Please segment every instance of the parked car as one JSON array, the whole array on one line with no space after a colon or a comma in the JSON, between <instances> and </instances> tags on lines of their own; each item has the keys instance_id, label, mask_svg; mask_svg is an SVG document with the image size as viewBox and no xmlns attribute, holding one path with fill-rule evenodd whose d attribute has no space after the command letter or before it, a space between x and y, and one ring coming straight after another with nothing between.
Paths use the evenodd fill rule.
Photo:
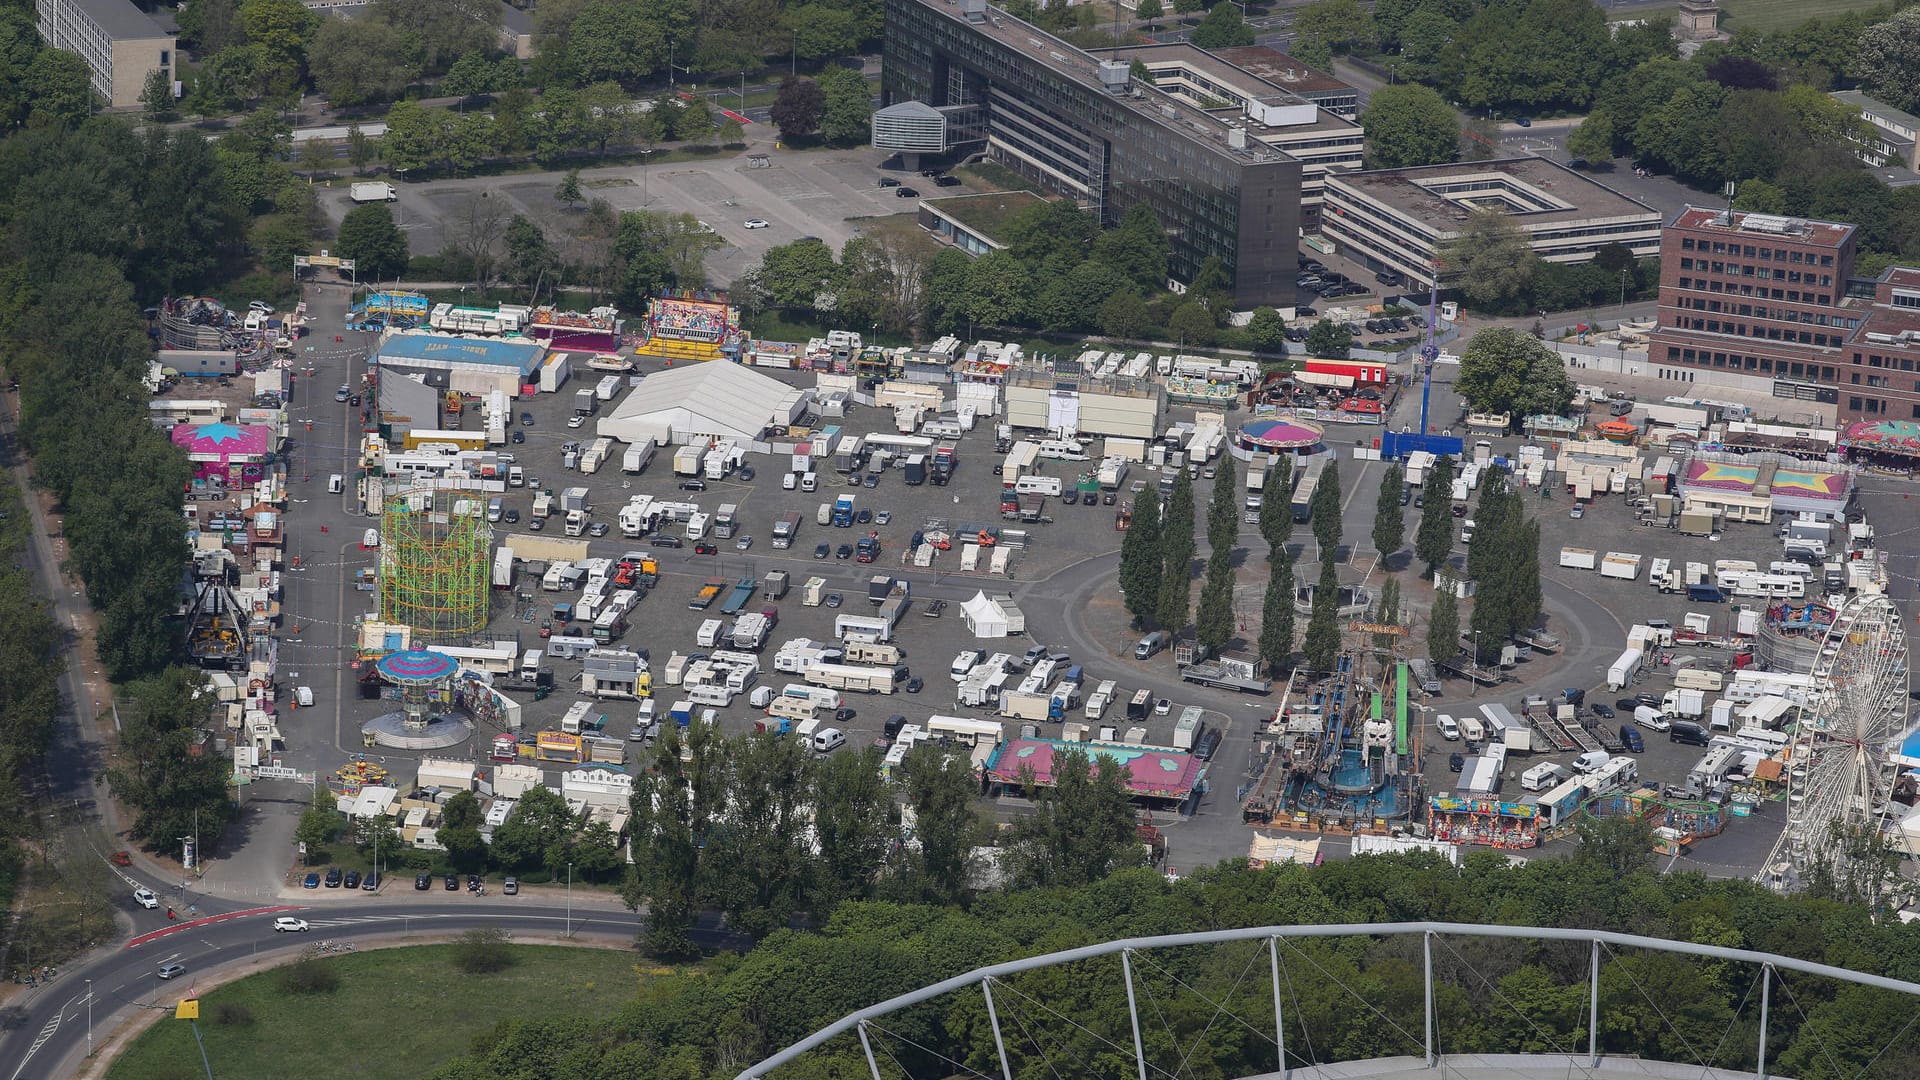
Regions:
<instances>
[{"instance_id":1,"label":"parked car","mask_svg":"<svg viewBox=\"0 0 1920 1080\"><path fill-rule=\"evenodd\" d=\"M749 535L737 538L735 546L738 551L745 551L751 548L753 541L752 537Z\"/></svg>"},{"instance_id":2,"label":"parked car","mask_svg":"<svg viewBox=\"0 0 1920 1080\"><path fill-rule=\"evenodd\" d=\"M827 595L825 599L825 606L832 608L837 608L842 605L843 599L840 593L834 592Z\"/></svg>"},{"instance_id":3,"label":"parked car","mask_svg":"<svg viewBox=\"0 0 1920 1080\"><path fill-rule=\"evenodd\" d=\"M844 543L839 545L835 552L835 558L842 560L851 558L854 552L851 544Z\"/></svg>"},{"instance_id":4,"label":"parked car","mask_svg":"<svg viewBox=\"0 0 1920 1080\"><path fill-rule=\"evenodd\" d=\"M1645 746L1643 737L1638 729L1630 724L1621 724L1619 730L1620 739L1627 751L1638 754L1644 752Z\"/></svg>"},{"instance_id":5,"label":"parked car","mask_svg":"<svg viewBox=\"0 0 1920 1080\"><path fill-rule=\"evenodd\" d=\"M763 219L755 218L751 218L742 223L746 229L751 230L764 229L769 227L769 222Z\"/></svg>"},{"instance_id":6,"label":"parked car","mask_svg":"<svg viewBox=\"0 0 1920 1080\"><path fill-rule=\"evenodd\" d=\"M533 426L534 422L533 414L530 412L522 412L520 415L520 424L524 427L529 427Z\"/></svg>"},{"instance_id":7,"label":"parked car","mask_svg":"<svg viewBox=\"0 0 1920 1080\"><path fill-rule=\"evenodd\" d=\"M906 692L914 694L920 693L924 687L924 680L918 676L914 676L909 678L905 685Z\"/></svg>"},{"instance_id":8,"label":"parked car","mask_svg":"<svg viewBox=\"0 0 1920 1080\"><path fill-rule=\"evenodd\" d=\"M610 531L610 524L603 522L594 522L589 526L588 531L589 535L594 538L602 538L608 535Z\"/></svg>"},{"instance_id":9,"label":"parked car","mask_svg":"<svg viewBox=\"0 0 1920 1080\"><path fill-rule=\"evenodd\" d=\"M879 181L879 187L884 188L896 188L903 185L899 179L891 177L882 177Z\"/></svg>"},{"instance_id":10,"label":"parked car","mask_svg":"<svg viewBox=\"0 0 1920 1080\"><path fill-rule=\"evenodd\" d=\"M378 890L381 880L381 875L376 871L371 871L365 877L362 883L361 887L363 891L372 892Z\"/></svg>"},{"instance_id":11,"label":"parked car","mask_svg":"<svg viewBox=\"0 0 1920 1080\"><path fill-rule=\"evenodd\" d=\"M1604 719L1612 719L1616 717L1616 713L1613 708L1602 703L1597 702L1590 705L1590 711L1595 715Z\"/></svg>"},{"instance_id":12,"label":"parked car","mask_svg":"<svg viewBox=\"0 0 1920 1080\"><path fill-rule=\"evenodd\" d=\"M503 520L506 524L517 524L520 520L520 515L517 509L510 508L504 511Z\"/></svg>"},{"instance_id":13,"label":"parked car","mask_svg":"<svg viewBox=\"0 0 1920 1080\"><path fill-rule=\"evenodd\" d=\"M302 884L303 888L311 890L320 888L321 878L319 872L311 871L304 876Z\"/></svg>"},{"instance_id":14,"label":"parked car","mask_svg":"<svg viewBox=\"0 0 1920 1080\"><path fill-rule=\"evenodd\" d=\"M457 891L460 887L458 875L453 873L447 873L444 878L444 891Z\"/></svg>"},{"instance_id":15,"label":"parked car","mask_svg":"<svg viewBox=\"0 0 1920 1080\"><path fill-rule=\"evenodd\" d=\"M680 490L692 492L703 492L707 490L707 486L704 480L697 478L682 481L679 485Z\"/></svg>"},{"instance_id":16,"label":"parked car","mask_svg":"<svg viewBox=\"0 0 1920 1080\"><path fill-rule=\"evenodd\" d=\"M332 867L327 872L324 881L325 887L331 889L340 887L342 882L342 871L337 867Z\"/></svg>"},{"instance_id":17,"label":"parked car","mask_svg":"<svg viewBox=\"0 0 1920 1080\"><path fill-rule=\"evenodd\" d=\"M909 198L917 198L919 194L916 189L903 186L895 189L895 196L902 199Z\"/></svg>"},{"instance_id":18,"label":"parked car","mask_svg":"<svg viewBox=\"0 0 1920 1080\"><path fill-rule=\"evenodd\" d=\"M418 891L425 891L431 889L432 877L430 873L423 872L416 875L414 888Z\"/></svg>"},{"instance_id":19,"label":"parked car","mask_svg":"<svg viewBox=\"0 0 1920 1080\"><path fill-rule=\"evenodd\" d=\"M510 437L510 442L516 445L524 444L525 440L524 432L517 428L512 433Z\"/></svg>"},{"instance_id":20,"label":"parked car","mask_svg":"<svg viewBox=\"0 0 1920 1080\"><path fill-rule=\"evenodd\" d=\"M360 887L361 875L357 870L347 871L344 877L343 886L345 889L356 890Z\"/></svg>"},{"instance_id":21,"label":"parked car","mask_svg":"<svg viewBox=\"0 0 1920 1080\"><path fill-rule=\"evenodd\" d=\"M867 473L864 478L864 487L870 489L877 488L880 479L878 473Z\"/></svg>"},{"instance_id":22,"label":"parked car","mask_svg":"<svg viewBox=\"0 0 1920 1080\"><path fill-rule=\"evenodd\" d=\"M512 876L507 876L503 881L502 890L505 895L517 895L519 888L517 878Z\"/></svg>"},{"instance_id":23,"label":"parked car","mask_svg":"<svg viewBox=\"0 0 1920 1080\"><path fill-rule=\"evenodd\" d=\"M1463 772L1465 756L1459 752L1449 754L1448 763L1449 770L1455 773Z\"/></svg>"},{"instance_id":24,"label":"parked car","mask_svg":"<svg viewBox=\"0 0 1920 1080\"><path fill-rule=\"evenodd\" d=\"M855 518L856 523L861 525L870 524L872 521L872 511L867 508L861 508L857 513Z\"/></svg>"},{"instance_id":25,"label":"parked car","mask_svg":"<svg viewBox=\"0 0 1920 1080\"><path fill-rule=\"evenodd\" d=\"M822 560L826 559L831 555L832 551L831 545L824 543L816 544L813 555L816 560Z\"/></svg>"},{"instance_id":26,"label":"parked car","mask_svg":"<svg viewBox=\"0 0 1920 1080\"><path fill-rule=\"evenodd\" d=\"M922 610L923 616L929 618L940 618L947 605L945 600L936 598L928 602Z\"/></svg>"},{"instance_id":27,"label":"parked car","mask_svg":"<svg viewBox=\"0 0 1920 1080\"><path fill-rule=\"evenodd\" d=\"M655 536L652 541L653 546L667 548L680 548L684 546L684 542L680 537L669 535Z\"/></svg>"}]
</instances>

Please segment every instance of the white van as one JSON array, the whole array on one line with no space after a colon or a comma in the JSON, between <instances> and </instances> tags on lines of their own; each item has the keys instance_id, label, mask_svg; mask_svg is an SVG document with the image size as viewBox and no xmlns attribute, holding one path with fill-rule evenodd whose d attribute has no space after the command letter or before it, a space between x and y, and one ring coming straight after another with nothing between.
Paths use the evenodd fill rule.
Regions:
<instances>
[{"instance_id":1,"label":"white van","mask_svg":"<svg viewBox=\"0 0 1920 1080\"><path fill-rule=\"evenodd\" d=\"M300 686L295 689L294 699L296 706L303 708L311 708L314 703L314 695L310 686Z\"/></svg>"},{"instance_id":2,"label":"white van","mask_svg":"<svg viewBox=\"0 0 1920 1080\"><path fill-rule=\"evenodd\" d=\"M1605 767L1612 757L1607 751L1591 751L1582 754L1573 761L1573 770L1580 775L1588 775L1596 772Z\"/></svg>"},{"instance_id":3,"label":"white van","mask_svg":"<svg viewBox=\"0 0 1920 1080\"><path fill-rule=\"evenodd\" d=\"M1547 790L1560 784L1569 777L1565 767L1549 762L1536 765L1523 772L1521 779L1521 785L1524 790L1535 792Z\"/></svg>"},{"instance_id":4,"label":"white van","mask_svg":"<svg viewBox=\"0 0 1920 1080\"><path fill-rule=\"evenodd\" d=\"M950 667L950 675L956 682L963 681L970 671L984 660L984 653L979 650L964 650L957 655Z\"/></svg>"},{"instance_id":5,"label":"white van","mask_svg":"<svg viewBox=\"0 0 1920 1080\"><path fill-rule=\"evenodd\" d=\"M1461 736L1460 727L1450 715L1442 714L1436 718L1436 728L1443 739L1447 741L1457 741Z\"/></svg>"},{"instance_id":6,"label":"white van","mask_svg":"<svg viewBox=\"0 0 1920 1080\"><path fill-rule=\"evenodd\" d=\"M508 486L517 488L524 486L525 480L525 475L522 467L513 464L508 471Z\"/></svg>"},{"instance_id":7,"label":"white van","mask_svg":"<svg viewBox=\"0 0 1920 1080\"><path fill-rule=\"evenodd\" d=\"M845 744L846 736L841 730L829 727L816 732L811 736L810 745L815 752L821 754L829 753Z\"/></svg>"},{"instance_id":8,"label":"white van","mask_svg":"<svg viewBox=\"0 0 1920 1080\"><path fill-rule=\"evenodd\" d=\"M330 474L328 482L328 490L330 494L339 494L343 491L344 483L344 477L340 474Z\"/></svg>"},{"instance_id":9,"label":"white van","mask_svg":"<svg viewBox=\"0 0 1920 1080\"><path fill-rule=\"evenodd\" d=\"M817 472L809 470L802 475L799 482L801 491L808 493L816 491L818 484Z\"/></svg>"},{"instance_id":10,"label":"white van","mask_svg":"<svg viewBox=\"0 0 1920 1080\"><path fill-rule=\"evenodd\" d=\"M1485 740L1485 731L1484 726L1478 718L1470 715L1463 715L1458 721L1465 739L1471 744L1482 744Z\"/></svg>"}]
</instances>

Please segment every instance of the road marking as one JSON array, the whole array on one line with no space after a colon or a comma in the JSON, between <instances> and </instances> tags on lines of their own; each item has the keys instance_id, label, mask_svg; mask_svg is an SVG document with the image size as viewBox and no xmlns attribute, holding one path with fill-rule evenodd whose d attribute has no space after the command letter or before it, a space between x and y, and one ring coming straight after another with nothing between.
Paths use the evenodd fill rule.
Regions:
<instances>
[{"instance_id":1,"label":"road marking","mask_svg":"<svg viewBox=\"0 0 1920 1080\"><path fill-rule=\"evenodd\" d=\"M61 1024L62 1018L61 1014L56 1014L47 1021L23 1057L19 1065L11 1076L16 1080L25 1069L28 1063L37 1051L54 1036Z\"/></svg>"}]
</instances>

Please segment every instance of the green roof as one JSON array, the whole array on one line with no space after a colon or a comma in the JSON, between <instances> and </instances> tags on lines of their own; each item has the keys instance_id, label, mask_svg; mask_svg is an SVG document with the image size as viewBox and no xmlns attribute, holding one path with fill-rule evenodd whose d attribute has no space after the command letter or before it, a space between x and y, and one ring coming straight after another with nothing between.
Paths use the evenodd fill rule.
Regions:
<instances>
[{"instance_id":1,"label":"green roof","mask_svg":"<svg viewBox=\"0 0 1920 1080\"><path fill-rule=\"evenodd\" d=\"M927 199L923 200L924 205L952 219L973 233L1001 242L1001 233L1010 218L1029 207L1047 202L1042 197L1030 191L1008 191Z\"/></svg>"}]
</instances>

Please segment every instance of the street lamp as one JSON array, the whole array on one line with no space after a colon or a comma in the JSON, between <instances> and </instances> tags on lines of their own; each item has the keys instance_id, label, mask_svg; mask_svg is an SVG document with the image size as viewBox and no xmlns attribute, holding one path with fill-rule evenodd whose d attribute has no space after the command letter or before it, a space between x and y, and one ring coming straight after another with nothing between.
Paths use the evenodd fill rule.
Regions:
<instances>
[{"instance_id":1,"label":"street lamp","mask_svg":"<svg viewBox=\"0 0 1920 1080\"><path fill-rule=\"evenodd\" d=\"M90 1054L93 1046L93 1002L92 979L86 979L87 993L88 1019L87 1038Z\"/></svg>"},{"instance_id":2,"label":"street lamp","mask_svg":"<svg viewBox=\"0 0 1920 1080\"><path fill-rule=\"evenodd\" d=\"M573 864L569 861L568 868L568 876L566 906L566 937L571 938L571 891L573 872Z\"/></svg>"},{"instance_id":3,"label":"street lamp","mask_svg":"<svg viewBox=\"0 0 1920 1080\"><path fill-rule=\"evenodd\" d=\"M1476 628L1472 633L1473 646L1472 663L1472 676L1470 680L1470 696L1477 697L1478 680L1479 670L1481 663L1478 643L1481 632Z\"/></svg>"}]
</instances>

